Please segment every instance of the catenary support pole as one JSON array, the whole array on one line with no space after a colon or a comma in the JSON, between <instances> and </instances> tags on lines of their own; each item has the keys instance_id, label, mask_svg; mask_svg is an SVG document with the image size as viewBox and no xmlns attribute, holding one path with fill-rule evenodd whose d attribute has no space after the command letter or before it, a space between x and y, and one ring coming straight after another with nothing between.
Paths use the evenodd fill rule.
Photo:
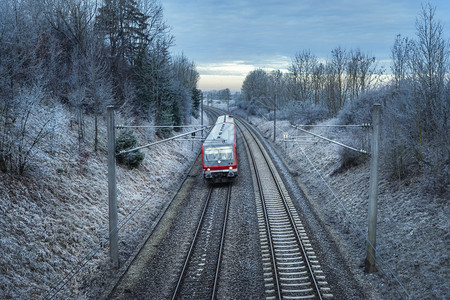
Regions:
<instances>
[{"instance_id":1,"label":"catenary support pole","mask_svg":"<svg viewBox=\"0 0 450 300\"><path fill-rule=\"evenodd\" d=\"M116 176L115 161L116 163L115 148L115 131L114 110L114 106L107 106L107 125L108 147L108 184L109 206L109 222L110 244L110 258L112 263L117 269L119 265L118 256L118 231L117 226L118 222L117 207L117 199Z\"/></svg>"},{"instance_id":2,"label":"catenary support pole","mask_svg":"<svg viewBox=\"0 0 450 300\"><path fill-rule=\"evenodd\" d=\"M273 132L274 131L273 140L274 144L276 141L276 122L277 114L276 116L277 106L277 95L275 95L274 100L274 128Z\"/></svg>"},{"instance_id":3,"label":"catenary support pole","mask_svg":"<svg viewBox=\"0 0 450 300\"><path fill-rule=\"evenodd\" d=\"M201 117L200 115L201 122L201 126L203 129L203 112L204 96L202 92L201 97ZM201 137L203 140L204 135L204 131L202 131L201 133Z\"/></svg>"},{"instance_id":4,"label":"catenary support pole","mask_svg":"<svg viewBox=\"0 0 450 300\"><path fill-rule=\"evenodd\" d=\"M377 212L378 186L378 167L379 155L380 133L380 121L381 105L376 103L373 107L372 117L373 119L373 128L371 146L370 176L369 189L369 209L368 216L369 214L367 253L365 263L365 271L372 274L376 269L375 265L376 245L376 234Z\"/></svg>"}]
</instances>

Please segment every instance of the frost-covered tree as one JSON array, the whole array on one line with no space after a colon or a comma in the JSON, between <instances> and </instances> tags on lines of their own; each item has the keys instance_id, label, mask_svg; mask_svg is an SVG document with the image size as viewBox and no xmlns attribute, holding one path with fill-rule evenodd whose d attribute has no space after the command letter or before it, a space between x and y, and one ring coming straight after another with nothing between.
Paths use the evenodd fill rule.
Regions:
<instances>
[{"instance_id":1,"label":"frost-covered tree","mask_svg":"<svg viewBox=\"0 0 450 300\"><path fill-rule=\"evenodd\" d=\"M315 67L313 71L312 83L314 92L314 104L317 105L321 103L324 96L323 96L325 77L325 67L323 63L318 63Z\"/></svg>"},{"instance_id":2,"label":"frost-covered tree","mask_svg":"<svg viewBox=\"0 0 450 300\"><path fill-rule=\"evenodd\" d=\"M376 70L375 57L372 57L366 54L362 53L360 49L351 50L349 54L349 58L347 66L347 74L346 79L348 92L350 101L352 101L369 88L371 83L374 81L374 77Z\"/></svg>"},{"instance_id":3,"label":"frost-covered tree","mask_svg":"<svg viewBox=\"0 0 450 300\"><path fill-rule=\"evenodd\" d=\"M99 118L106 109L106 106L114 103L113 98L113 90L112 81L109 72L109 68L105 59L103 46L94 37L87 50L87 51L83 66L86 79L86 93L87 111L88 111L94 114L94 151L98 151L99 136L99 132L98 128Z\"/></svg>"},{"instance_id":4,"label":"frost-covered tree","mask_svg":"<svg viewBox=\"0 0 450 300\"><path fill-rule=\"evenodd\" d=\"M249 110L255 107L262 107L267 109L269 108L268 85L268 75L266 71L262 69L257 69L250 72L246 77L244 81L241 89L243 96L244 101L247 111L247 119L249 114Z\"/></svg>"},{"instance_id":5,"label":"frost-covered tree","mask_svg":"<svg viewBox=\"0 0 450 300\"><path fill-rule=\"evenodd\" d=\"M94 151L99 147L99 119L107 104L116 104L129 114L137 114L162 125L183 124L192 112L199 109L192 109L192 98L198 79L194 64L184 57L182 64L175 64L169 48L173 45L173 39L163 17L162 5L156 0L104 0L100 1L80 0L12 0L0 2L0 166L2 170L25 169L19 165L30 165L30 157L17 163L17 159L26 156L15 156L17 143L11 143L13 137L23 132L20 149L26 149L32 139L33 128L38 129L45 124L47 118L40 118L43 123L39 124L37 116L45 109L60 105L74 114L69 121L70 128L77 131L79 149L85 151L84 143L92 140ZM93 134L85 126L86 115L93 114L94 124ZM37 134L39 142L34 143L33 151L37 150L43 140ZM18 101L31 104L29 112ZM23 120L23 131L17 131L19 120ZM39 91L34 98L30 95L30 91Z\"/></svg>"},{"instance_id":6,"label":"frost-covered tree","mask_svg":"<svg viewBox=\"0 0 450 300\"><path fill-rule=\"evenodd\" d=\"M0 129L0 169L4 172L11 171L23 174L32 161L36 153L45 141L45 139L52 131L51 126L52 114L48 114L54 104L50 101L45 103L46 96L42 85L37 81L30 86L22 87L16 91L15 96L7 101L0 101Z\"/></svg>"},{"instance_id":7,"label":"frost-covered tree","mask_svg":"<svg viewBox=\"0 0 450 300\"><path fill-rule=\"evenodd\" d=\"M444 93L446 81L448 78L449 46L448 42L444 37L443 26L435 17L436 8L429 4L423 6L420 14L416 21L416 29L417 39L414 43L410 62L412 71L415 77L415 86L418 92L418 105L423 113L422 120L425 132L431 135L435 133L439 135L445 132L445 127L443 121L447 119L448 112L445 109L449 100L445 98Z\"/></svg>"},{"instance_id":8,"label":"frost-covered tree","mask_svg":"<svg viewBox=\"0 0 450 300\"><path fill-rule=\"evenodd\" d=\"M314 89L313 81L314 77L314 71L317 67L318 61L317 57L308 50L304 50L304 51L297 53L292 60L289 70L292 74L293 86L293 91L294 91L292 100L311 101Z\"/></svg>"},{"instance_id":9,"label":"frost-covered tree","mask_svg":"<svg viewBox=\"0 0 450 300\"><path fill-rule=\"evenodd\" d=\"M406 37L402 37L401 34L397 35L393 46L391 50L391 56L392 60L391 71L394 77L394 84L395 88L400 89L402 85L407 78L407 75L411 72L408 70L409 66L409 58L411 54L411 46L412 48L411 40Z\"/></svg>"},{"instance_id":10,"label":"frost-covered tree","mask_svg":"<svg viewBox=\"0 0 450 300\"><path fill-rule=\"evenodd\" d=\"M347 64L348 56L346 50L339 46L332 50L332 56L331 60L328 65L328 69L327 74L329 78L328 93L328 102L330 107L335 114L344 106L346 102L347 92L346 88L345 75Z\"/></svg>"},{"instance_id":11,"label":"frost-covered tree","mask_svg":"<svg viewBox=\"0 0 450 300\"><path fill-rule=\"evenodd\" d=\"M196 88L199 78L199 74L197 71L194 63L189 61L183 54L174 58L172 65L172 69L174 80L177 84L178 95L177 97L178 101L182 103L183 119L184 123L187 123L192 111L193 99L192 90Z\"/></svg>"},{"instance_id":12,"label":"frost-covered tree","mask_svg":"<svg viewBox=\"0 0 450 300\"><path fill-rule=\"evenodd\" d=\"M64 46L66 51L69 53L75 48L84 53L88 44L90 43L90 35L95 17L96 10L93 2L88 0L45 0L45 18Z\"/></svg>"},{"instance_id":13,"label":"frost-covered tree","mask_svg":"<svg viewBox=\"0 0 450 300\"><path fill-rule=\"evenodd\" d=\"M149 37L147 29L149 16L143 13L135 0L103 0L103 5L99 9L99 13L96 18L96 30L105 36L108 42L111 57L117 57L125 60L132 64L137 56L144 52L149 43Z\"/></svg>"},{"instance_id":14,"label":"frost-covered tree","mask_svg":"<svg viewBox=\"0 0 450 300\"><path fill-rule=\"evenodd\" d=\"M0 170L5 171L24 172L35 152L45 136L47 135L48 121L41 113L40 106L44 101L46 97L41 65L36 59L36 47L35 42L41 19L36 13L40 6L33 7L29 1L2 1L0 5L0 59ZM52 104L50 98L48 105Z\"/></svg>"},{"instance_id":15,"label":"frost-covered tree","mask_svg":"<svg viewBox=\"0 0 450 300\"><path fill-rule=\"evenodd\" d=\"M423 6L419 16L416 20L416 38L403 38L398 34L392 49L393 63L391 67L394 77L394 85L391 99L385 99L385 104L384 114L386 119L385 123L392 124L386 128L386 151L391 159L390 162L397 177L401 178L418 170L429 174L431 189L439 192L445 190L448 185L449 143L448 139L443 137L447 136L449 131L448 117L450 98L448 92L449 79L448 74L449 68L449 43L444 37L443 25L435 19L436 8L428 4Z\"/></svg>"}]
</instances>

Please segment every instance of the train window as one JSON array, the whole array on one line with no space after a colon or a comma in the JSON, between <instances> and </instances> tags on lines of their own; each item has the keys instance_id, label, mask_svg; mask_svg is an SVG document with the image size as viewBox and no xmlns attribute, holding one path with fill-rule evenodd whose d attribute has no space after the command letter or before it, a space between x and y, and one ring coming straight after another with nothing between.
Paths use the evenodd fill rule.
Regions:
<instances>
[{"instance_id":1,"label":"train window","mask_svg":"<svg viewBox=\"0 0 450 300\"><path fill-rule=\"evenodd\" d=\"M233 159L233 150L231 146L223 146L219 147L210 147L205 149L204 152L205 156L205 160L211 162L216 162L220 160L223 161L228 161Z\"/></svg>"}]
</instances>

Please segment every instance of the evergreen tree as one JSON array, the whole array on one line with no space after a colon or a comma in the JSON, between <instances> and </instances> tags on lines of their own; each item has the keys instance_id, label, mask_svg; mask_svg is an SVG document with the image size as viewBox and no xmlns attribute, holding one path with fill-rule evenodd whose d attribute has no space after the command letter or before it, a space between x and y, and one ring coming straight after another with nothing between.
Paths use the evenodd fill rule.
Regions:
<instances>
[{"instance_id":1,"label":"evergreen tree","mask_svg":"<svg viewBox=\"0 0 450 300\"><path fill-rule=\"evenodd\" d=\"M193 88L192 89L192 102L193 102L191 114L196 118L200 117L199 116L199 109L202 99L202 94L201 90L200 90L195 87Z\"/></svg>"},{"instance_id":2,"label":"evergreen tree","mask_svg":"<svg viewBox=\"0 0 450 300\"><path fill-rule=\"evenodd\" d=\"M171 106L172 122L174 126L183 126L184 124L184 118L182 104L182 90L179 86L175 85L176 86L172 86L171 94L171 98L170 99L172 104ZM177 127L175 127L174 131L181 131L181 128Z\"/></svg>"},{"instance_id":3,"label":"evergreen tree","mask_svg":"<svg viewBox=\"0 0 450 300\"><path fill-rule=\"evenodd\" d=\"M157 43L151 50L138 57L135 63L134 70L134 80L137 90L136 104L138 110L148 112L147 117L154 116L155 125L164 126L169 126L173 125L174 98L175 99L173 88L173 79L171 69L171 60L166 41L162 40ZM166 136L170 134L170 130L159 128L157 131L159 135Z\"/></svg>"},{"instance_id":4,"label":"evergreen tree","mask_svg":"<svg viewBox=\"0 0 450 300\"><path fill-rule=\"evenodd\" d=\"M104 0L103 5L99 10L99 14L96 19L96 30L107 38L109 44L110 52L112 57L120 58L125 60L132 64L137 56L144 52L149 43L149 35L147 29L148 25L147 21L149 17L140 11L138 4L135 0Z\"/></svg>"}]
</instances>

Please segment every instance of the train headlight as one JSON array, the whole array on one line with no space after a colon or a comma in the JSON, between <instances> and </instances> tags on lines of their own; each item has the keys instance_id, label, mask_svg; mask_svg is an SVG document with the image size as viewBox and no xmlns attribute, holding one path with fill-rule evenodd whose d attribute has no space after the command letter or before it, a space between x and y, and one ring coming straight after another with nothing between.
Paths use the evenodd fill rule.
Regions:
<instances>
[{"instance_id":1,"label":"train headlight","mask_svg":"<svg viewBox=\"0 0 450 300\"><path fill-rule=\"evenodd\" d=\"M232 170L232 167L230 165L229 169Z\"/></svg>"},{"instance_id":2,"label":"train headlight","mask_svg":"<svg viewBox=\"0 0 450 300\"><path fill-rule=\"evenodd\" d=\"M210 168L207 168L207 171L210 171Z\"/></svg>"}]
</instances>

